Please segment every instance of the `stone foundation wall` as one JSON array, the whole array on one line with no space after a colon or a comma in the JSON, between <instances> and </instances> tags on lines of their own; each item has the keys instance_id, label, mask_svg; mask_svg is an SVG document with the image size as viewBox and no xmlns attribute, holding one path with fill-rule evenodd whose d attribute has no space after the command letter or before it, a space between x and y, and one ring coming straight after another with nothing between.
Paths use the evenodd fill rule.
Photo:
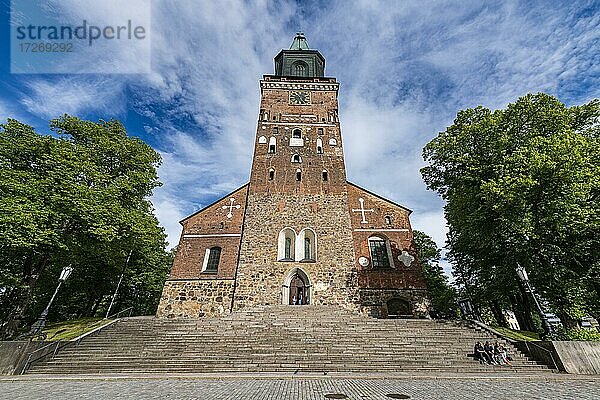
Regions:
<instances>
[{"instance_id":1,"label":"stone foundation wall","mask_svg":"<svg viewBox=\"0 0 600 400\"><path fill-rule=\"evenodd\" d=\"M295 268L303 269L310 281L310 304L327 305L338 305L344 308L358 311L358 287L349 217L345 195L282 195L250 194L248 198L246 218L240 253L240 259L237 276L237 285L234 303L234 310L257 305L282 304L282 295L285 278ZM317 240L316 249L316 262L296 262L278 261L278 236L281 230L287 227L299 232L303 228L314 228Z\"/></svg>"},{"instance_id":2,"label":"stone foundation wall","mask_svg":"<svg viewBox=\"0 0 600 400\"><path fill-rule=\"evenodd\" d=\"M429 309L430 303L426 290L418 289L360 289L361 312L375 318L388 318L388 313L387 302L395 298L407 301L410 306L410 313L416 318L429 318Z\"/></svg>"},{"instance_id":3,"label":"stone foundation wall","mask_svg":"<svg viewBox=\"0 0 600 400\"><path fill-rule=\"evenodd\" d=\"M167 280L165 284L156 315L160 318L188 318L209 317L218 316L230 313L233 295L234 280L230 279L224 280Z\"/></svg>"}]
</instances>

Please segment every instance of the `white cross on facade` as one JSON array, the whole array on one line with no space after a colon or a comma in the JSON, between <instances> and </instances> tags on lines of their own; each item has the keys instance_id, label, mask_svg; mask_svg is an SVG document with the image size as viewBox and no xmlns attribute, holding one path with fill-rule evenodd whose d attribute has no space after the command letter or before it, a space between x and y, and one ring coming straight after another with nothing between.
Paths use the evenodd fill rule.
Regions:
<instances>
[{"instance_id":1,"label":"white cross on facade","mask_svg":"<svg viewBox=\"0 0 600 400\"><path fill-rule=\"evenodd\" d=\"M235 205L234 206L235 200L234 198L230 198L230 205L228 205L222 206L222 209L229 209L229 211L227 215L227 218L232 218L233 216L232 211L235 207L235 209L239 209L241 207L239 204Z\"/></svg>"},{"instance_id":2,"label":"white cross on facade","mask_svg":"<svg viewBox=\"0 0 600 400\"><path fill-rule=\"evenodd\" d=\"M374 212L374 210L372 209L365 209L364 206L364 200L363 198L359 198L359 200L361 208L359 209L352 209L352 212L361 212L362 219L361 222L362 224L366 224L367 222L365 214L367 212Z\"/></svg>"}]
</instances>

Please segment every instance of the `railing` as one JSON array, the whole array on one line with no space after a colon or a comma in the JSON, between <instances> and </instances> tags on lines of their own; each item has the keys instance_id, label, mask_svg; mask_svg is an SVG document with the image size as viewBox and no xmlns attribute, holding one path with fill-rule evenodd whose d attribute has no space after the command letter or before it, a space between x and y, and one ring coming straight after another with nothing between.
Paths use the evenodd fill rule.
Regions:
<instances>
[{"instance_id":1,"label":"railing","mask_svg":"<svg viewBox=\"0 0 600 400\"><path fill-rule=\"evenodd\" d=\"M98 321L87 324L79 330L82 334L78 335L76 338L68 340L57 340L46 345L29 353L28 357L20 373L21 375L25 373L30 366L35 362L45 358L52 354L51 358L54 358L59 351L65 347L74 344L79 344L82 339L90 335L101 331L119 320L123 314L128 313L129 318L133 311L133 307L127 308L102 319L101 321L107 321L107 322L93 329L89 330L93 325L98 324Z\"/></svg>"},{"instance_id":2,"label":"railing","mask_svg":"<svg viewBox=\"0 0 600 400\"><path fill-rule=\"evenodd\" d=\"M531 354L531 349L530 351L529 346L530 344L534 346L539 349L540 349L549 354L555 369L558 371L560 370L553 356L553 352L531 341L524 341L525 345L527 348L528 353Z\"/></svg>"}]
</instances>

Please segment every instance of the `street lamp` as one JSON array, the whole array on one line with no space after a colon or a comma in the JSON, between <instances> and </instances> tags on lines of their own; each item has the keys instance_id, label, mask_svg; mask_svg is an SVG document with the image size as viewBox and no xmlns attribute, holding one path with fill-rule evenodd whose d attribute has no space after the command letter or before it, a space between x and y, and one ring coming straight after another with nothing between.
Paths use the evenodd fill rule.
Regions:
<instances>
[{"instance_id":1,"label":"street lamp","mask_svg":"<svg viewBox=\"0 0 600 400\"><path fill-rule=\"evenodd\" d=\"M48 304L38 319L33 325L30 333L32 336L37 334L42 331L46 323L46 319L50 308L63 282L66 281L71 274L73 269L70 265L63 268L61 272L58 280L58 284L53 295L50 300Z\"/></svg>"},{"instance_id":2,"label":"street lamp","mask_svg":"<svg viewBox=\"0 0 600 400\"><path fill-rule=\"evenodd\" d=\"M537 310L540 315L543 329L543 335L542 339L546 339L550 337L553 331L551 326L546 315L543 310L538 300L536 295L533 290L529 280L527 272L518 262L516 270L518 276L521 281L525 286L527 290L531 295L533 299L536 306Z\"/></svg>"}]
</instances>

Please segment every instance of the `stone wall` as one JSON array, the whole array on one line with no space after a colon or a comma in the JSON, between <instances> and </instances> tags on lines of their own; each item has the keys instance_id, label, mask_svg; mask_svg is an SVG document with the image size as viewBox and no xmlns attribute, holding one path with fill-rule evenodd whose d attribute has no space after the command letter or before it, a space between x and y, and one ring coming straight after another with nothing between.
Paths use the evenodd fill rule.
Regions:
<instances>
[{"instance_id":1,"label":"stone wall","mask_svg":"<svg viewBox=\"0 0 600 400\"><path fill-rule=\"evenodd\" d=\"M282 195L250 194L248 198L248 215L253 217L246 219L240 254L240 262L237 275L237 285L234 302L234 310L256 305L282 304L286 299L282 299L283 285L287 275L295 268L301 268L307 275L310 281L311 304L334 304L349 309L358 310L358 288L349 218L347 211L346 195ZM311 228L315 231L317 239L316 250L317 256L315 262L296 262L278 261L278 236L281 230L287 226L297 233L304 228Z\"/></svg>"},{"instance_id":2,"label":"stone wall","mask_svg":"<svg viewBox=\"0 0 600 400\"><path fill-rule=\"evenodd\" d=\"M188 318L209 317L222 315L230 313L232 303L234 280L230 279L220 279L198 280L167 280L165 284L157 312L157 317L162 318Z\"/></svg>"},{"instance_id":3,"label":"stone wall","mask_svg":"<svg viewBox=\"0 0 600 400\"><path fill-rule=\"evenodd\" d=\"M429 310L430 302L428 298L427 291L423 289L368 289L360 288L360 294L361 312L374 318L388 318L388 311L387 304L389 300L396 299L400 299L408 302L410 307L410 315L419 318L429 318Z\"/></svg>"},{"instance_id":4,"label":"stone wall","mask_svg":"<svg viewBox=\"0 0 600 400\"><path fill-rule=\"evenodd\" d=\"M573 374L579 374L600 375L600 342L572 341L538 341L534 342L518 342L517 345L521 351L527 352L529 357L551 366L555 365L561 371Z\"/></svg>"},{"instance_id":5,"label":"stone wall","mask_svg":"<svg viewBox=\"0 0 600 400\"><path fill-rule=\"evenodd\" d=\"M0 375L19 375L23 369L31 352L35 351L48 344L48 342L38 341L0 341Z\"/></svg>"}]
</instances>

